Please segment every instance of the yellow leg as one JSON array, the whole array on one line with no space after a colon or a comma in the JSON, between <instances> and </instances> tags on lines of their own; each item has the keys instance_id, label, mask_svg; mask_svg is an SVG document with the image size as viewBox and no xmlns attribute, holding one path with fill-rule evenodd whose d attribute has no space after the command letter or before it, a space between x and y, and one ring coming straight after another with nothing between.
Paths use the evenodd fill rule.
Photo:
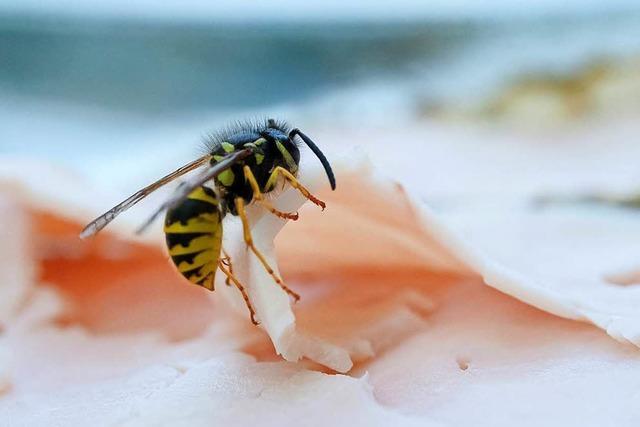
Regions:
<instances>
[{"instance_id":1,"label":"yellow leg","mask_svg":"<svg viewBox=\"0 0 640 427\"><path fill-rule=\"evenodd\" d=\"M225 257L221 258L221 262L227 267L231 275L233 275L233 269L232 265L231 258L224 248L222 248L222 252L224 256ZM231 280L229 276L227 276L225 280L225 284L228 286L232 285L231 284Z\"/></svg>"},{"instance_id":2,"label":"yellow leg","mask_svg":"<svg viewBox=\"0 0 640 427\"><path fill-rule=\"evenodd\" d=\"M235 204L237 212L240 217L242 222L245 242L247 245L253 252L260 261L267 272L271 275L274 280L280 287L297 301L300 299L300 296L285 285L283 281L277 276L262 254L255 246L252 238L248 220L245 210L243 197L237 197L235 200Z\"/></svg>"},{"instance_id":3,"label":"yellow leg","mask_svg":"<svg viewBox=\"0 0 640 427\"><path fill-rule=\"evenodd\" d=\"M244 171L245 178L250 184L252 188L253 192L253 198L259 203L266 209L272 213L280 218L293 220L297 220L299 217L298 213L288 213L277 210L272 204L265 199L260 189L256 179L251 170L246 164L243 169Z\"/></svg>"},{"instance_id":4,"label":"yellow leg","mask_svg":"<svg viewBox=\"0 0 640 427\"><path fill-rule=\"evenodd\" d=\"M223 273L227 276L227 280L231 280L235 285L241 293L246 305L249 310L251 320L254 325L259 325L255 318L255 312L252 306L247 293L244 287L237 279L229 269L228 271L223 261L219 259L218 266Z\"/></svg>"},{"instance_id":5,"label":"yellow leg","mask_svg":"<svg viewBox=\"0 0 640 427\"><path fill-rule=\"evenodd\" d=\"M292 187L296 189L305 197L313 203L319 206L324 210L327 205L321 200L312 195L297 179L293 174L281 166L277 166L272 173L267 182L264 188L273 188L280 174L289 182Z\"/></svg>"}]
</instances>

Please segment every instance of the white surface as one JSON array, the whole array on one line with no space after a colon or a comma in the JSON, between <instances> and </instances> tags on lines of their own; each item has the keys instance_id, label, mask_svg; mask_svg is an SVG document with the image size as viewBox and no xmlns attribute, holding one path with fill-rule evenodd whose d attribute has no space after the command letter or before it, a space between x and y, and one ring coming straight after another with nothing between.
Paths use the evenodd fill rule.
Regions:
<instances>
[{"instance_id":1,"label":"white surface","mask_svg":"<svg viewBox=\"0 0 640 427\"><path fill-rule=\"evenodd\" d=\"M443 217L425 210L425 232L448 248L449 254L424 251L420 256L440 254L445 261L452 255L484 275L486 283L506 293L500 293L471 276L446 283L432 277L410 286L413 292L433 299L424 303L426 311L415 304L419 297L389 298L403 283L371 281L371 285L346 288L354 302L367 301L350 309L335 303L329 315L346 327L339 343L359 362L351 374L362 378L312 372L303 364L259 362L239 352L247 343L244 337L225 330L224 323L214 324L205 336L173 344L149 333L126 336L91 335L82 330L60 328L48 322L59 308L39 297L5 332L3 342L14 352L12 376L14 392L0 401L0 417L14 425L78 425L93 422L104 425L207 425L214 423L277 425L469 425L635 425L639 423L640 354L637 347L640 325L639 287L613 285L604 280L608 275L638 270L638 213L612 208L589 209L571 205L532 211L526 202L542 193L595 188L624 193L634 186L635 147L625 137L638 125L630 124L625 128L600 128L589 144L564 136L572 145L553 150L530 141L526 149L544 165L557 164L556 173L538 173L529 163L531 157L517 155L520 149L492 138L475 140L492 148L497 163L488 162L480 148L444 140L419 140L420 130L412 129L414 156L394 157L398 153L380 152L374 142L370 144L374 164L386 164L384 171L403 181L419 200L438 190L434 175L449 179L439 191ZM252 296L278 349L293 360L306 351L317 360L328 362L308 347L289 347L283 336L293 323L279 289L253 266L247 270L263 288ZM379 303L390 315L371 324L367 334L347 328L348 318ZM256 223L266 246L282 224ZM440 260L429 267L434 270L460 269L459 264ZM321 178L317 167L309 166L308 183ZM558 316L591 321L621 342L585 322L562 319ZM433 158L428 150L449 154ZM449 190L458 195L445 200ZM303 315L308 306L295 309Z\"/></svg>"}]
</instances>

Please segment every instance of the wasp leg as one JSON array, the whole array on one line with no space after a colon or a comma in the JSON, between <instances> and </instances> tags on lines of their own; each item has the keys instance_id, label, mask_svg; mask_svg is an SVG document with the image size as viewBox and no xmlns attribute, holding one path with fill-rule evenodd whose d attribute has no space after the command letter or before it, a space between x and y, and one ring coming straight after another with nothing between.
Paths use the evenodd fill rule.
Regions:
<instances>
[{"instance_id":1,"label":"wasp leg","mask_svg":"<svg viewBox=\"0 0 640 427\"><path fill-rule=\"evenodd\" d=\"M285 285L283 281L277 276L262 254L255 246L252 238L248 220L245 210L244 201L241 196L235 199L235 205L242 222L245 242L247 245L253 252L260 261L265 269L272 277L277 284L297 301L300 299L300 296Z\"/></svg>"},{"instance_id":2,"label":"wasp leg","mask_svg":"<svg viewBox=\"0 0 640 427\"><path fill-rule=\"evenodd\" d=\"M233 275L233 268L231 258L224 248L221 248L224 257L219 260L228 268L230 274ZM231 286L231 280L229 276L227 276L225 280L225 284L228 286Z\"/></svg>"},{"instance_id":3,"label":"wasp leg","mask_svg":"<svg viewBox=\"0 0 640 427\"><path fill-rule=\"evenodd\" d=\"M272 188L275 184L280 174L289 182L291 186L299 191L302 195L313 203L319 206L324 210L326 208L326 204L321 200L312 195L309 190L302 185L293 174L281 166L277 166L271 174L264 188Z\"/></svg>"},{"instance_id":4,"label":"wasp leg","mask_svg":"<svg viewBox=\"0 0 640 427\"><path fill-rule=\"evenodd\" d=\"M223 261L219 259L218 265L221 271L227 276L227 280L229 280L235 284L235 285L241 293L247 307L250 313L251 322L255 325L259 324L255 318L255 311L252 306L247 293L244 287L237 279L229 269L228 271Z\"/></svg>"},{"instance_id":5,"label":"wasp leg","mask_svg":"<svg viewBox=\"0 0 640 427\"><path fill-rule=\"evenodd\" d=\"M293 213L288 213L277 210L269 201L265 200L254 175L249 166L245 165L243 169L246 180L250 183L253 191L253 198L259 203L266 209L272 213L280 218L293 220L297 220L299 216L297 212Z\"/></svg>"}]
</instances>

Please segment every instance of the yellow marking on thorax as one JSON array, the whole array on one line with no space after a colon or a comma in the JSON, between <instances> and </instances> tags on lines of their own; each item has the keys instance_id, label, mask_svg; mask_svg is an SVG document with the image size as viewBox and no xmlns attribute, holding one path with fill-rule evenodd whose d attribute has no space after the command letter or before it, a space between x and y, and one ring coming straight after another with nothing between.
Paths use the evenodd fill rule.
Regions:
<instances>
[{"instance_id":1,"label":"yellow marking on thorax","mask_svg":"<svg viewBox=\"0 0 640 427\"><path fill-rule=\"evenodd\" d=\"M228 142L223 142L222 141L221 146L226 153L231 153L235 151L235 146L232 144Z\"/></svg>"},{"instance_id":2,"label":"yellow marking on thorax","mask_svg":"<svg viewBox=\"0 0 640 427\"><path fill-rule=\"evenodd\" d=\"M227 169L218 175L217 180L223 185L227 187L229 187L233 184L235 179L235 175L231 169Z\"/></svg>"}]
</instances>

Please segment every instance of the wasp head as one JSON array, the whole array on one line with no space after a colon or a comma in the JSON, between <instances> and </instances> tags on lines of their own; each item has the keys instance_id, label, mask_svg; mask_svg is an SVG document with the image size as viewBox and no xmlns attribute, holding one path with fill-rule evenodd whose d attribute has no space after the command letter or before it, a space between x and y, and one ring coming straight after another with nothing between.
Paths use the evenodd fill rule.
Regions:
<instances>
[{"instance_id":1,"label":"wasp head","mask_svg":"<svg viewBox=\"0 0 640 427\"><path fill-rule=\"evenodd\" d=\"M295 142L291 139L286 131L270 121L270 126L262 132L262 136L271 144L274 146L275 150L270 150L279 158L281 165L295 175L297 173L300 160L300 152Z\"/></svg>"}]
</instances>

